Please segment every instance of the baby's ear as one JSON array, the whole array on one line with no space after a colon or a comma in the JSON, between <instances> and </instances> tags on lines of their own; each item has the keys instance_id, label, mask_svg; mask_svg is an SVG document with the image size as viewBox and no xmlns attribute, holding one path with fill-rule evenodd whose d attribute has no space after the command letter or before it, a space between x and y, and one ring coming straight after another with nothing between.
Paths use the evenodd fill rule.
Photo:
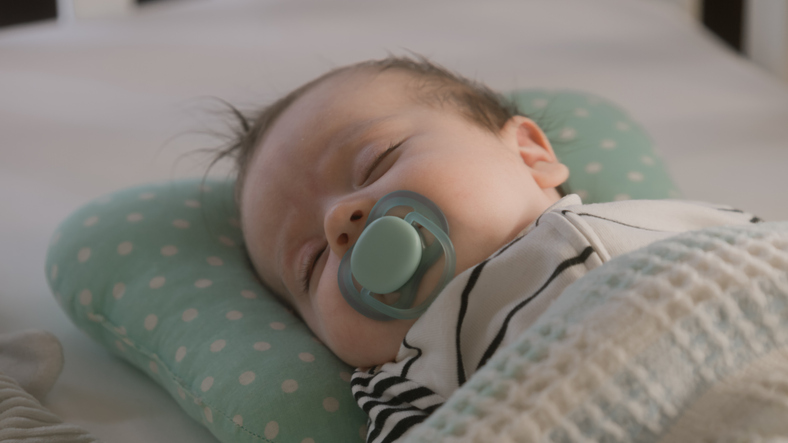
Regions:
<instances>
[{"instance_id":1,"label":"baby's ear","mask_svg":"<svg viewBox=\"0 0 788 443\"><path fill-rule=\"evenodd\" d=\"M535 122L526 117L517 115L509 119L502 130L502 135L505 141L518 150L519 154L526 166L530 168L534 179L541 188L553 188L565 182L569 175L568 167L559 162L547 137Z\"/></svg>"}]
</instances>

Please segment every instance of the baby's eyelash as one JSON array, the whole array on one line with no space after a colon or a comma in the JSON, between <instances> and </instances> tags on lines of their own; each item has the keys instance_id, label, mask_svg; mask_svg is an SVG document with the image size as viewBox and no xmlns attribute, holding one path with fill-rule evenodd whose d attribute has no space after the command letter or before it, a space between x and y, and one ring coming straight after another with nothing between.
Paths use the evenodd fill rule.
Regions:
<instances>
[{"instance_id":1,"label":"baby's eyelash","mask_svg":"<svg viewBox=\"0 0 788 443\"><path fill-rule=\"evenodd\" d=\"M395 143L394 142L384 151L377 156L370 166L368 166L364 174L364 179L363 183L367 182L375 169L384 159L390 153L401 146L405 141L404 139Z\"/></svg>"},{"instance_id":2,"label":"baby's eyelash","mask_svg":"<svg viewBox=\"0 0 788 443\"><path fill-rule=\"evenodd\" d=\"M311 277L316 263L326 248L325 248L314 251L314 253L310 255L310 258L302 263L301 268L299 273L300 277L300 281L302 288L304 294L308 294Z\"/></svg>"}]
</instances>

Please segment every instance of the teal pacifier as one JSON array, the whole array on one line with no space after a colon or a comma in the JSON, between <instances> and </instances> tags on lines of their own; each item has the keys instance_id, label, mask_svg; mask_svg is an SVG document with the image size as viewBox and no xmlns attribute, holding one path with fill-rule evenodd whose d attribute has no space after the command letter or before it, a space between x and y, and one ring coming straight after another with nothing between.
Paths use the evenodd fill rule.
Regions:
<instances>
[{"instance_id":1,"label":"teal pacifier","mask_svg":"<svg viewBox=\"0 0 788 443\"><path fill-rule=\"evenodd\" d=\"M338 278L340 290L346 301L361 314L376 320L409 319L420 317L454 275L456 260L454 248L449 238L449 230L446 218L436 204L416 192L400 190L387 194L375 204L358 239L342 258L338 272ZM445 257L441 279L427 298L414 307L420 283L425 273L439 260L441 256ZM401 207L408 209L408 213L402 218L388 214L394 209ZM429 244L419 228L424 228L435 239Z\"/></svg>"}]
</instances>

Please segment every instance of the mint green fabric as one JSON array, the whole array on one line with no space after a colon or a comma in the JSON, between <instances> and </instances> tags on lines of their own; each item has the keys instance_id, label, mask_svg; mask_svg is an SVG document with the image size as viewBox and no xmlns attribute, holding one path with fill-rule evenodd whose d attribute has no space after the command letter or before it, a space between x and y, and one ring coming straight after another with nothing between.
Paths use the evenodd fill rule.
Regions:
<instances>
[{"instance_id":1,"label":"mint green fabric","mask_svg":"<svg viewBox=\"0 0 788 443\"><path fill-rule=\"evenodd\" d=\"M109 350L145 372L171 394L187 414L207 427L222 442L279 442L314 443L364 441L366 417L351 396L349 381L353 369L336 358L289 309L279 303L257 280L245 254L230 182L193 179L141 186L117 192L85 205L63 222L53 236L46 263L46 274L55 297L75 324ZM580 193L585 202L609 201L619 198L664 198L678 195L659 157L655 155L645 132L620 109L606 101L582 93L525 89L513 95L522 111L544 125L559 157L570 167L569 191Z\"/></svg>"},{"instance_id":2,"label":"mint green fabric","mask_svg":"<svg viewBox=\"0 0 788 443\"><path fill-rule=\"evenodd\" d=\"M632 199L649 199L680 198L681 194L669 175L662 159L654 150L649 136L640 125L631 118L625 110L602 98L588 93L560 90L527 89L517 91L508 95L522 113L536 121L548 136L560 161L569 167L571 174L564 187L567 192L579 194L584 203L592 203Z\"/></svg>"},{"instance_id":3,"label":"mint green fabric","mask_svg":"<svg viewBox=\"0 0 788 443\"><path fill-rule=\"evenodd\" d=\"M209 181L203 189L199 179L135 187L97 200L76 211L56 232L47 258L47 273L53 292L65 311L78 326L112 352L148 374L166 390L191 417L205 425L220 440L224 442L362 442L366 418L351 396L349 381L352 370L320 343L303 323L261 287L245 257L230 182Z\"/></svg>"}]
</instances>

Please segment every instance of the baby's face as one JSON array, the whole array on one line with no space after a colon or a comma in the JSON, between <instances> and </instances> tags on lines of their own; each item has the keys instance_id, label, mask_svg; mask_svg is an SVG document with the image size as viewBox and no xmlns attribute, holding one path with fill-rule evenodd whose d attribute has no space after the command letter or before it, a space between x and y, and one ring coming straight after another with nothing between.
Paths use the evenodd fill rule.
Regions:
<instances>
[{"instance_id":1,"label":"baby's face","mask_svg":"<svg viewBox=\"0 0 788 443\"><path fill-rule=\"evenodd\" d=\"M393 360L405 335L416 320L375 321L360 314L345 301L338 287L337 271L343 255L355 243L373 206L381 197L395 190L409 190L422 194L437 204L446 215L457 258L456 275L480 262L514 238L559 197L554 188L567 178L567 168L557 163L547 140L535 124L523 117L512 118L499 137L473 124L452 109L436 109L413 100L413 76L394 70L382 73L348 72L329 77L295 101L274 124L252 158L241 198L242 224L250 257L264 283L291 304L321 341L349 365L367 367ZM432 288L421 288L418 298L423 298ZM397 147L378 160L378 156L393 146Z\"/></svg>"}]
</instances>

